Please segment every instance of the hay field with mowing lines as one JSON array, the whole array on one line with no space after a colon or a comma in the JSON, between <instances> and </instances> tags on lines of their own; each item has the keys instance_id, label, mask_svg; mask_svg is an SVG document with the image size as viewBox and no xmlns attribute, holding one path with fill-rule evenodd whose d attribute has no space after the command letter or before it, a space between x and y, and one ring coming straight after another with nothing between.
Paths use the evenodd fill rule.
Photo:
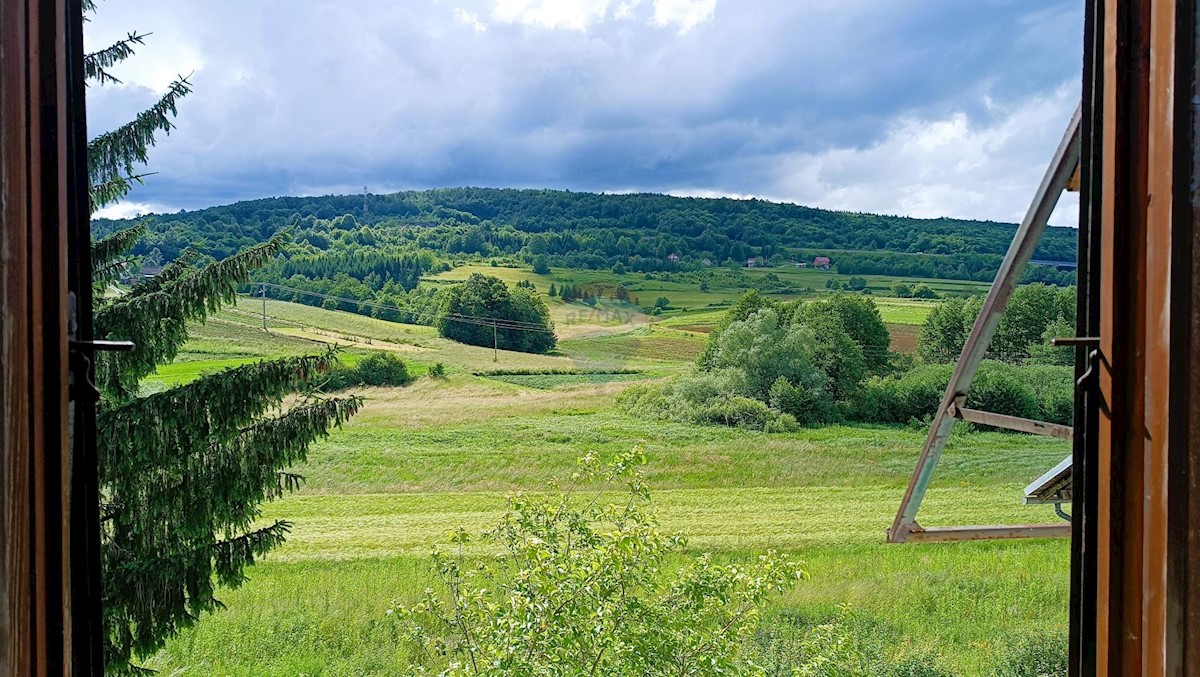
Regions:
<instances>
[{"instance_id":1,"label":"hay field with mowing lines","mask_svg":"<svg viewBox=\"0 0 1200 677\"><path fill-rule=\"evenodd\" d=\"M882 641L932 650L939 665L955 674L988 675L1010 643L1028 635L1065 632L1067 623L1069 543L1055 540L894 546L883 540L924 437L924 430L899 426L848 425L774 433L660 421L617 411L613 400L633 382L685 373L703 346L704 335L687 327L718 319L714 311L673 317L618 332L563 339L556 355L540 356L490 351L439 339L431 329L281 302L267 303L273 333L263 334L248 315L262 307L249 300L200 326L178 361L159 371L163 383L175 383L239 361L320 349L329 342L347 344L346 360L370 350L392 349L422 374L426 365L443 361L450 374L444 379L421 378L408 387L364 389L365 407L345 427L315 446L299 472L308 479L301 491L265 506L263 520L286 519L294 525L287 543L250 570L250 583L218 595L227 606L175 639L147 665L168 674L319 675L407 674L407 649L384 612L394 604L415 601L432 582L428 552L454 528L483 529L497 521L509 491L535 492L569 476L583 453L609 454L644 443L649 460L646 470L662 529L687 533L692 552L711 551L721 561L742 561L773 547L803 558L812 577L766 610L765 623L789 614L820 621L849 613L851 628ZM1052 521L1051 508L1021 506L1020 488L1069 453L1069 444L1044 437L961 431L953 435L920 517L924 525ZM922 306L897 302L895 313L913 320ZM489 557L487 546L474 546L469 557ZM485 375L500 368L522 374Z\"/></svg>"}]
</instances>

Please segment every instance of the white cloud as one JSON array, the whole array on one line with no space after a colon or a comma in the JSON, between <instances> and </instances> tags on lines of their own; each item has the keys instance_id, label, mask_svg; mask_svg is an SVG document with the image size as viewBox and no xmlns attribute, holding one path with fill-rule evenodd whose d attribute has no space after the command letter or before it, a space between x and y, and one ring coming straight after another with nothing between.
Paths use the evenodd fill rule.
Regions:
<instances>
[{"instance_id":1,"label":"white cloud","mask_svg":"<svg viewBox=\"0 0 1200 677\"><path fill-rule=\"evenodd\" d=\"M468 185L688 192L716 195L758 195L848 209L1015 219L1025 207L1063 122L1053 114L1003 127L1014 103L1053 98L1055 86L1078 78L1078 44L1063 38L1081 25L1081 9L1071 0L1049 0L1059 19L1022 24L1029 10L1018 3L965 3L955 0L895 4L856 0L438 0L387 4L372 0L261 0L250 3L231 0L126 0L103 4L86 28L89 48L97 48L133 29L154 33L125 68L126 86L88 89L89 129L94 135L127 121L158 98L167 79L195 68L195 93L181 102L178 127L151 149L148 171L157 172L130 197L149 204L191 208L269 195L313 193ZM482 25L486 39L468 39Z\"/></svg>"},{"instance_id":2,"label":"white cloud","mask_svg":"<svg viewBox=\"0 0 1200 677\"><path fill-rule=\"evenodd\" d=\"M464 9L460 7L455 9L455 17L461 22L473 28L476 33L482 33L488 31L488 26L480 20L479 15Z\"/></svg>"},{"instance_id":3,"label":"white cloud","mask_svg":"<svg viewBox=\"0 0 1200 677\"><path fill-rule=\"evenodd\" d=\"M595 22L602 20L608 12L612 0L495 0L491 16L498 22L532 25L553 29L566 29L582 31Z\"/></svg>"},{"instance_id":4,"label":"white cloud","mask_svg":"<svg viewBox=\"0 0 1200 677\"><path fill-rule=\"evenodd\" d=\"M649 25L661 27L677 27L681 34L712 18L718 0L653 0L652 12L640 17L638 10L644 0L493 0L492 18L499 22L538 26L543 28L585 31L591 26L610 18L614 20L635 20L641 18Z\"/></svg>"},{"instance_id":5,"label":"white cloud","mask_svg":"<svg viewBox=\"0 0 1200 677\"><path fill-rule=\"evenodd\" d=\"M972 122L966 113L958 112L936 119L904 118L895 123L881 140L866 148L835 148L816 153L795 153L779 158L772 193L790 201L834 209L891 213L916 217L946 216L1016 222L1024 215L1076 105L1075 88L1064 87L1049 95L1032 98L1006 110L990 99L982 103L1000 115L992 125ZM1076 225L1078 213L1077 199L1072 194L1063 198L1051 222L1057 225Z\"/></svg>"},{"instance_id":6,"label":"white cloud","mask_svg":"<svg viewBox=\"0 0 1200 677\"><path fill-rule=\"evenodd\" d=\"M154 205L149 203L139 202L122 202L107 206L99 210L94 214L94 218L119 219L125 219L140 216L151 213L161 213L166 210L160 205Z\"/></svg>"},{"instance_id":7,"label":"white cloud","mask_svg":"<svg viewBox=\"0 0 1200 677\"><path fill-rule=\"evenodd\" d=\"M655 0L653 21L655 25L664 26L678 26L681 34L714 17L717 0Z\"/></svg>"}]
</instances>

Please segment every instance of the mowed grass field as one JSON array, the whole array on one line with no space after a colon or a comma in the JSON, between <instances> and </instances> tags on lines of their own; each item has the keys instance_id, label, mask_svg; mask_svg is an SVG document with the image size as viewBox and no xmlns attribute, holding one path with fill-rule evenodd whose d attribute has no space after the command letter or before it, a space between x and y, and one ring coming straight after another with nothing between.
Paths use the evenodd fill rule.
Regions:
<instances>
[{"instance_id":1,"label":"mowed grass field","mask_svg":"<svg viewBox=\"0 0 1200 677\"><path fill-rule=\"evenodd\" d=\"M721 560L745 560L773 547L804 559L811 577L769 608L764 623L786 612L820 620L849 612L861 630L931 653L940 665L958 675L990 675L1000 655L1020 637L1065 631L1067 622L1069 543L1052 540L886 546L884 538L923 440L924 430L881 426L835 426L789 433L769 433L659 421L617 410L613 400L632 382L684 373L703 344L704 334L669 320L563 340L552 357L491 352L438 339L432 330L279 302L268 303L270 335L259 330L261 304L255 300L219 315L200 328L178 362L159 370L163 383L182 382L198 373L265 356L316 350L329 343L348 345L346 360L370 350L396 350L418 373L439 360L451 370L448 379L422 378L406 388L363 390L366 406L347 426L313 448L307 464L298 469L308 480L302 491L265 506L263 520L286 519L294 525L287 543L251 570L249 584L219 595L228 608L205 619L173 641L147 665L169 675L408 675L406 648L385 611L396 604L414 601L432 582L428 552L454 528L485 529L499 519L507 493L544 491L554 480L566 480L584 453L608 454L644 444L656 513L664 530L685 532L693 553L712 552ZM1021 488L1070 452L1066 443L1048 438L962 431L953 435L920 516L925 525L1020 523L1056 520L1050 508L1021 506ZM590 373L520 377L475 375L492 370L564 369ZM487 546L474 546L468 557L490 557Z\"/></svg>"}]
</instances>

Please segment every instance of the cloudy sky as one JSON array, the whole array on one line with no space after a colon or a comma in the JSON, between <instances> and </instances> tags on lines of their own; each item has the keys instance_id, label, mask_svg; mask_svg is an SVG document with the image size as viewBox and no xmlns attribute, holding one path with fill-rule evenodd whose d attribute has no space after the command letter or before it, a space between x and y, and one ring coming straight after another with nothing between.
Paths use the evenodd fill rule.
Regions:
<instances>
[{"instance_id":1,"label":"cloudy sky","mask_svg":"<svg viewBox=\"0 0 1200 677\"><path fill-rule=\"evenodd\" d=\"M196 92L181 103L177 129L152 150L150 170L160 172L108 214L196 208L250 198L456 186L543 187L595 191L651 191L685 195L753 196L837 209L1019 221L1080 96L1082 3L1077 0L219 0L105 0L87 27L89 49L102 47L130 31L153 32L137 55L114 71L124 84L89 88L89 134L120 125L158 98L175 76L189 74ZM1065 200L1052 222L1071 226L1077 207Z\"/></svg>"}]
</instances>

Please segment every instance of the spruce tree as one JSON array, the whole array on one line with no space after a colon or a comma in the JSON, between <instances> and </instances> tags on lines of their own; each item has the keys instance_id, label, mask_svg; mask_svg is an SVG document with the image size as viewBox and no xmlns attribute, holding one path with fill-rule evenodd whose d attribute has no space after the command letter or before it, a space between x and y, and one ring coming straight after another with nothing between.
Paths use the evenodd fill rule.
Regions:
<instances>
[{"instance_id":1,"label":"spruce tree","mask_svg":"<svg viewBox=\"0 0 1200 677\"><path fill-rule=\"evenodd\" d=\"M286 521L260 522L260 505L298 488L303 478L288 470L303 462L309 445L352 416L361 404L356 397L321 397L311 385L337 361L333 351L311 356L269 360L225 370L161 392L145 394L139 384L159 366L172 360L188 338L188 327L235 300L238 285L247 282L251 271L269 261L286 244L282 235L226 259L200 267L197 253L188 251L156 275L119 294L98 293L94 319L96 338L134 341L131 352L97 354L94 382L99 393L97 441L101 490L101 546L106 663L109 673L139 672L132 662L159 650L168 638L222 605L215 595L217 587L235 587L247 580L246 567L282 542L290 527ZM178 101L192 90L186 78L178 78L156 104L120 128L94 137L88 148L93 210L121 199L148 174L138 173L159 133L170 133ZM145 230L142 224L119 231L93 245L94 284L102 293L134 260L127 254ZM126 39L86 57L86 72L94 85L119 82L107 69L132 55L145 36L132 32Z\"/></svg>"}]
</instances>

